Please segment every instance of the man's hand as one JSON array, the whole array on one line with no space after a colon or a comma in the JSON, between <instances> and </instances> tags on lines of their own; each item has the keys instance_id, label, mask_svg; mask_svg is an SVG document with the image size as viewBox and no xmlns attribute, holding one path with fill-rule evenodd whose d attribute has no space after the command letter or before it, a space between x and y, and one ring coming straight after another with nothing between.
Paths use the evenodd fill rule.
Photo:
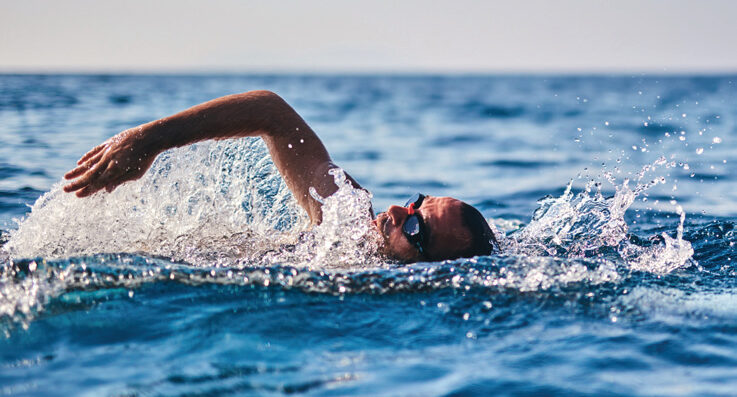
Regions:
<instances>
[{"instance_id":1,"label":"man's hand","mask_svg":"<svg viewBox=\"0 0 737 397\"><path fill-rule=\"evenodd\" d=\"M64 175L64 179L76 179L62 188L66 192L76 192L77 197L85 197L91 195L104 188L109 192L113 191L117 186L125 182L138 179L144 175L160 151L151 144L147 144L143 130L143 126L121 132L88 152L77 161L78 166Z\"/></svg>"}]
</instances>

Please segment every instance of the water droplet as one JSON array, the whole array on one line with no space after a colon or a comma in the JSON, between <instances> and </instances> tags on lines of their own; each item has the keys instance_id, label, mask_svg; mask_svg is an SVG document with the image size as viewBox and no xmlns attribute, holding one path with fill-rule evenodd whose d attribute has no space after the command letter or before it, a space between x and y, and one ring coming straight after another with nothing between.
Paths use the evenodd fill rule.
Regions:
<instances>
[{"instance_id":1,"label":"water droplet","mask_svg":"<svg viewBox=\"0 0 737 397\"><path fill-rule=\"evenodd\" d=\"M288 144L288 148L292 149L291 148L293 147L292 144Z\"/></svg>"},{"instance_id":2,"label":"water droplet","mask_svg":"<svg viewBox=\"0 0 737 397\"><path fill-rule=\"evenodd\" d=\"M696 153L697 155L701 155L703 153L704 149L700 147L696 149Z\"/></svg>"},{"instance_id":3,"label":"water droplet","mask_svg":"<svg viewBox=\"0 0 737 397\"><path fill-rule=\"evenodd\" d=\"M718 144L722 142L722 139L719 137L714 137L712 141L713 143Z\"/></svg>"}]
</instances>

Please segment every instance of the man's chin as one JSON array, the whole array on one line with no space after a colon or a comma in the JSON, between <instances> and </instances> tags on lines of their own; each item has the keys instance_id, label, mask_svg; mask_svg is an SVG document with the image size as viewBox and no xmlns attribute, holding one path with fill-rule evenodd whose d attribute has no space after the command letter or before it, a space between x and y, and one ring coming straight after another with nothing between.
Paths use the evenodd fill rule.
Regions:
<instances>
[{"instance_id":1,"label":"man's chin","mask_svg":"<svg viewBox=\"0 0 737 397\"><path fill-rule=\"evenodd\" d=\"M405 258L403 258L394 252L390 250L388 245L387 244L385 240L378 248L378 253L383 256L389 260L403 262L411 262L413 261L409 261Z\"/></svg>"}]
</instances>

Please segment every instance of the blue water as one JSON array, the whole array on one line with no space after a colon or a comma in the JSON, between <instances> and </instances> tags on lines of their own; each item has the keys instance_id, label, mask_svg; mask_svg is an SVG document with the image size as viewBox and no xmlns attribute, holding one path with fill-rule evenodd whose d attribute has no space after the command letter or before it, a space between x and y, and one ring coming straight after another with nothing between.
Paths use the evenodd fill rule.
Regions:
<instances>
[{"instance_id":1,"label":"blue water","mask_svg":"<svg viewBox=\"0 0 737 397\"><path fill-rule=\"evenodd\" d=\"M737 76L236 76L0 75L0 298L0 395L220 395L243 394L381 395L734 395L737 388L737 234L737 180L733 175L737 134ZM255 141L206 144L165 154L146 179L84 202L58 193L59 179L86 150L118 132L219 96L254 89L271 89L287 99L321 137L335 161L372 192L376 210L402 202L414 192L455 196L475 205L506 236L502 255L438 263L396 264L335 243L333 229L310 232Z\"/></svg>"}]
</instances>

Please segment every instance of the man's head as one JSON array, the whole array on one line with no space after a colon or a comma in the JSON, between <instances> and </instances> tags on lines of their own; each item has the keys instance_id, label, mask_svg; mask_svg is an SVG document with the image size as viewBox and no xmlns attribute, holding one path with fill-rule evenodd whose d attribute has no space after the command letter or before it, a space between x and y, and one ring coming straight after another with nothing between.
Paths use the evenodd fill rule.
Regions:
<instances>
[{"instance_id":1,"label":"man's head","mask_svg":"<svg viewBox=\"0 0 737 397\"><path fill-rule=\"evenodd\" d=\"M410 200L405 207L392 206L384 213L379 214L374 223L384 239L384 253L392 257L410 262L422 260L434 261L491 254L495 248L496 239L484 217L473 207L459 200L448 197L436 197L419 195Z\"/></svg>"}]
</instances>

